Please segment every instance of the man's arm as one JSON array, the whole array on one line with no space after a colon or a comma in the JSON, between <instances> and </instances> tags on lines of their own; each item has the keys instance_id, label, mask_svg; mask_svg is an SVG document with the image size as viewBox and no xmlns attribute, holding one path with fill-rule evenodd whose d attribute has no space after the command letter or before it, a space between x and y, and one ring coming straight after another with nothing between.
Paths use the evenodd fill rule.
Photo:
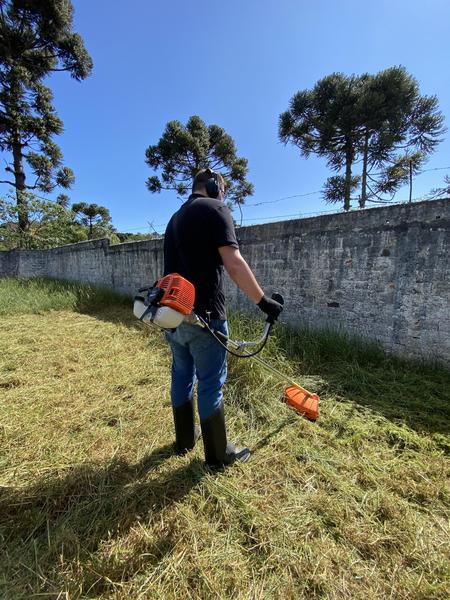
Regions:
<instances>
[{"instance_id":1,"label":"man's arm","mask_svg":"<svg viewBox=\"0 0 450 600\"><path fill-rule=\"evenodd\" d=\"M218 250L221 256L224 266L231 278L238 286L264 313L268 315L268 321L272 323L276 321L283 308L281 304L274 300L265 296L254 275L247 263L240 253L239 249L231 246L220 246Z\"/></svg>"},{"instance_id":2,"label":"man's arm","mask_svg":"<svg viewBox=\"0 0 450 600\"><path fill-rule=\"evenodd\" d=\"M223 264L230 277L243 292L256 304L260 302L264 294L253 273L245 260L240 253L239 249L231 246L222 246L218 248Z\"/></svg>"}]
</instances>

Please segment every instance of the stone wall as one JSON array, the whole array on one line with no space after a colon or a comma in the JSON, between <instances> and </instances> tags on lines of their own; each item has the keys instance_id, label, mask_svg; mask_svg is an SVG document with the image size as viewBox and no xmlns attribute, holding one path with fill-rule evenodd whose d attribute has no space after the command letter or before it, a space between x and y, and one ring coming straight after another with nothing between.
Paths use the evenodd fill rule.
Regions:
<instances>
[{"instance_id":1,"label":"stone wall","mask_svg":"<svg viewBox=\"0 0 450 600\"><path fill-rule=\"evenodd\" d=\"M277 290L284 295L286 302L283 320L295 323L306 323L314 327L332 327L380 340L386 349L397 354L414 358L432 358L450 364L450 272L449 249L450 200L436 200L246 227L237 230L241 251L267 293ZM94 240L45 251L0 252L0 275L25 277L42 276L101 284L130 294L143 284L154 281L162 273L163 257L163 242L159 240L123 244L110 246L108 240ZM232 283L228 281L228 296L231 304L250 308L250 304Z\"/></svg>"},{"instance_id":2,"label":"stone wall","mask_svg":"<svg viewBox=\"0 0 450 600\"><path fill-rule=\"evenodd\" d=\"M393 206L246 228L239 233L242 251L261 281L270 283L271 288L283 291L286 302L285 318L290 321L301 321L317 327L330 326L380 340L388 350L401 355L418 358L438 358L450 365L450 235L450 200ZM233 288L232 296L235 301L238 295Z\"/></svg>"},{"instance_id":3,"label":"stone wall","mask_svg":"<svg viewBox=\"0 0 450 600\"><path fill-rule=\"evenodd\" d=\"M162 240L156 240L110 245L108 238L67 245L48 250L0 252L0 276L29 277L45 277L90 283L113 288L130 295L144 283L153 282L163 270L163 249Z\"/></svg>"}]
</instances>

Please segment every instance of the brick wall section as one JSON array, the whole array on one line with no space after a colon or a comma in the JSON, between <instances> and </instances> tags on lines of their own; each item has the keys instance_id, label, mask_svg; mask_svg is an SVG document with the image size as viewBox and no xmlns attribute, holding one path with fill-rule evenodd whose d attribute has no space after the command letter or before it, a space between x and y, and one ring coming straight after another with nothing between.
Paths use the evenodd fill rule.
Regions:
<instances>
[{"instance_id":1,"label":"brick wall section","mask_svg":"<svg viewBox=\"0 0 450 600\"><path fill-rule=\"evenodd\" d=\"M267 293L277 290L285 295L286 305L283 320L319 327L329 326L380 340L386 349L397 354L414 358L437 359L450 365L450 235L450 199L384 207L248 227L237 229L241 250ZM0 252L0 276L34 277L43 276L101 284L129 293L145 283L152 282L162 273L163 257L162 240L155 240L110 246L108 240L96 240L44 251ZM228 297L231 304L250 309L251 305L232 283L228 282Z\"/></svg>"}]
</instances>

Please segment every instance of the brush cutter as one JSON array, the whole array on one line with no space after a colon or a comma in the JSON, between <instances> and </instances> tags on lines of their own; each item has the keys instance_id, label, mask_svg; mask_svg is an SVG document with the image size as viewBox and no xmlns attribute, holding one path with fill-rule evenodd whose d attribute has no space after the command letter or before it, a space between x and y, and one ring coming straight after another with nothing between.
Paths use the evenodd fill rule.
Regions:
<instances>
[{"instance_id":1,"label":"brush cutter","mask_svg":"<svg viewBox=\"0 0 450 600\"><path fill-rule=\"evenodd\" d=\"M231 354L240 358L252 358L271 373L289 385L285 388L283 398L285 402L299 413L314 421L318 419L318 407L320 399L317 394L309 392L285 374L267 363L258 355L264 348L274 321L269 316L264 326L263 335L259 340L251 342L245 341L235 341L212 329L207 321L193 312L193 308L195 297L195 290L193 285L178 274L174 273L161 278L151 287L140 288L134 299L134 313L136 317L145 323L152 323L163 329L176 329L183 321L189 324L199 326L208 330L223 347ZM271 298L284 305L283 297L275 292Z\"/></svg>"}]
</instances>

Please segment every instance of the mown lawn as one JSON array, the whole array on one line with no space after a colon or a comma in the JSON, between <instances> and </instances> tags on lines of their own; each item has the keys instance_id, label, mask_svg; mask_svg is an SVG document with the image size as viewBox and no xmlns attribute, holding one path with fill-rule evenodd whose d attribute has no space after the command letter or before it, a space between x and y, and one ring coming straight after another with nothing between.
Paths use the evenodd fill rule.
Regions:
<instances>
[{"instance_id":1,"label":"mown lawn","mask_svg":"<svg viewBox=\"0 0 450 600\"><path fill-rule=\"evenodd\" d=\"M185 458L172 455L172 419L169 397L169 355L160 332L146 330L133 318L128 300L84 286L44 281L24 282L0 279L0 598L78 598L183 599L187 598L278 599L316 598L383 599L387 598L446 599L450 596L449 525L450 374L442 369L410 364L384 356L378 349L333 335L279 328L263 353L266 359L321 395L321 416L315 424L301 418L280 402L283 385L255 364L231 358L225 403L230 437L253 448L252 461L215 474L204 469L201 444ZM255 323L236 315L230 320L234 338L254 335Z\"/></svg>"}]
</instances>

